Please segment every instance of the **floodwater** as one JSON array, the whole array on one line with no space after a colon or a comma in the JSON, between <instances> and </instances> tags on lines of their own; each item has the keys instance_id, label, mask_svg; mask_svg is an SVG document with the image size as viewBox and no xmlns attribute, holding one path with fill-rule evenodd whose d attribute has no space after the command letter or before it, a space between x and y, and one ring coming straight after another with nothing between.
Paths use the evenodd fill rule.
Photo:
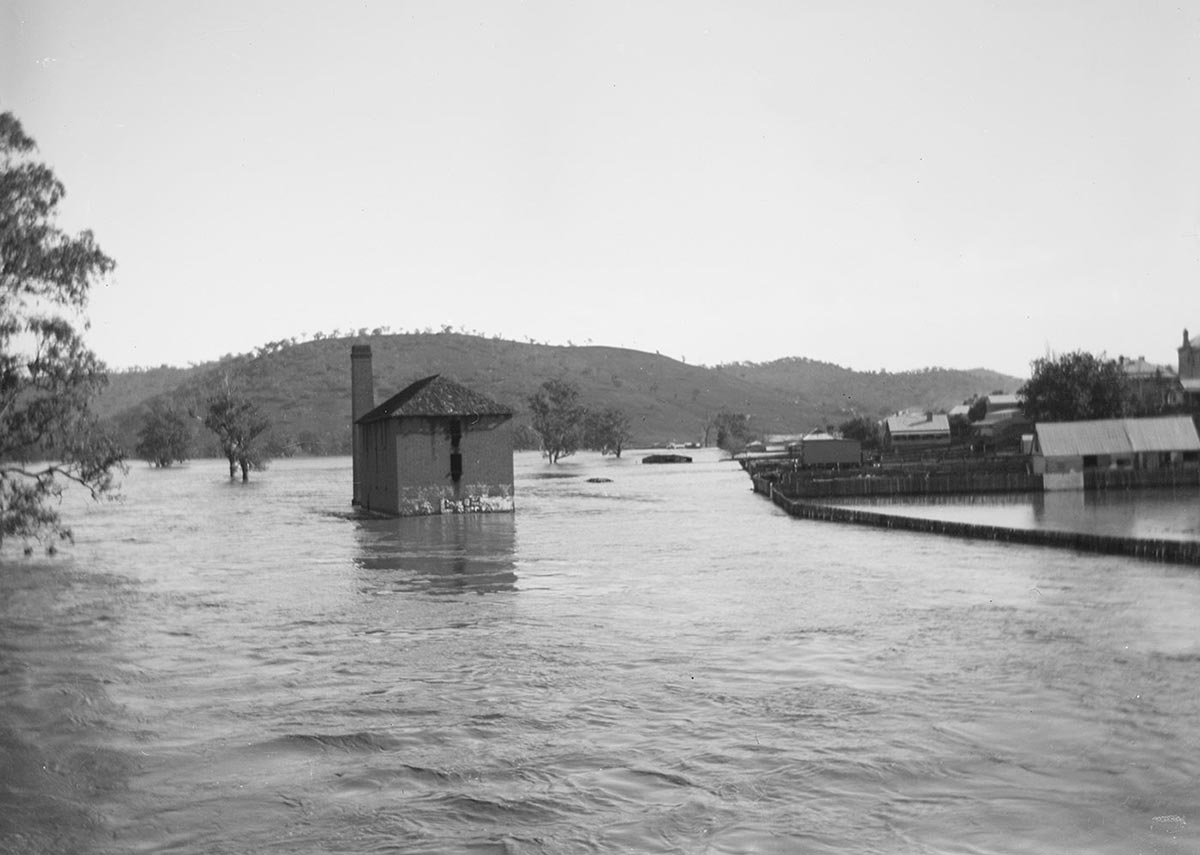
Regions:
<instances>
[{"instance_id":1,"label":"floodwater","mask_svg":"<svg viewBox=\"0 0 1200 855\"><path fill-rule=\"evenodd\" d=\"M582 455L551 468L534 455L519 455L516 515L368 521L349 514L349 459L281 460L246 485L227 482L224 463L202 461L166 472L134 467L119 504L68 503L78 542L57 555L26 557L10 546L0 561L0 853L71 853L1196 853L1200 848L1200 574L1195 568L791 519L757 495L740 469L703 450L693 464L655 466Z\"/></svg>"},{"instance_id":2,"label":"floodwater","mask_svg":"<svg viewBox=\"0 0 1200 855\"><path fill-rule=\"evenodd\" d=\"M900 516L957 521L1022 529L1042 529L1119 536L1131 538L1200 541L1200 490L1190 487L1095 492L1078 490L1041 493L930 496L917 499L906 497L858 500L853 502L834 500L832 504L849 507L870 507L881 512Z\"/></svg>"}]
</instances>

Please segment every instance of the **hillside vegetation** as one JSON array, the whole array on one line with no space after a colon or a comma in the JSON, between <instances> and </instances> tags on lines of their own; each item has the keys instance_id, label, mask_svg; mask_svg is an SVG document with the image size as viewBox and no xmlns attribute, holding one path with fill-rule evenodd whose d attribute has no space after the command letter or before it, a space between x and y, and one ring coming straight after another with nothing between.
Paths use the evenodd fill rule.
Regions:
<instances>
[{"instance_id":1,"label":"hillside vegetation","mask_svg":"<svg viewBox=\"0 0 1200 855\"><path fill-rule=\"evenodd\" d=\"M147 405L158 398L202 417L208 390L228 375L271 417L276 453L342 454L350 449L350 349L352 344L369 344L373 350L376 403L415 380L440 373L513 408L518 428L530 424L526 400L547 379L559 377L578 385L586 407L619 407L630 419L636 445L704 441L706 426L721 409L749 415L753 427L761 433L794 433L838 423L856 415L879 417L903 408L945 409L975 394L1016 390L1022 380L983 370L961 371L938 369L904 373L856 372L831 364L797 358L759 364L741 363L711 367L689 365L662 355L604 346L552 346L447 332L327 338L279 347L263 355L234 357L187 369L164 368L114 373L98 407L131 449ZM215 445L197 420L197 456L215 453Z\"/></svg>"}]
</instances>

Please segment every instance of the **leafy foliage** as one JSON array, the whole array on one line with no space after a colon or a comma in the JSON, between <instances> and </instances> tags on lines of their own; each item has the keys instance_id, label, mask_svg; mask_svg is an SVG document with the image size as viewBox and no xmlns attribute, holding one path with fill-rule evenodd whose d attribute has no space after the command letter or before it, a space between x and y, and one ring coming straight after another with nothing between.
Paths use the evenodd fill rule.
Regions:
<instances>
[{"instance_id":1,"label":"leafy foliage","mask_svg":"<svg viewBox=\"0 0 1200 855\"><path fill-rule=\"evenodd\" d=\"M860 441L863 450L877 450L881 444L879 423L864 416L857 416L840 424L837 429L846 438Z\"/></svg>"},{"instance_id":2,"label":"leafy foliage","mask_svg":"<svg viewBox=\"0 0 1200 855\"><path fill-rule=\"evenodd\" d=\"M218 436L223 454L229 462L230 479L235 478L239 467L244 482L249 480L249 470L264 470L270 460L260 439L270 426L269 420L250 399L236 390L229 379L225 378L223 385L208 398L204 424Z\"/></svg>"},{"instance_id":3,"label":"leafy foliage","mask_svg":"<svg viewBox=\"0 0 1200 855\"><path fill-rule=\"evenodd\" d=\"M527 401L532 415L532 426L541 438L543 454L554 464L561 458L572 454L578 449L582 436L583 407L579 403L579 390L577 386L561 379L551 379L544 382Z\"/></svg>"},{"instance_id":4,"label":"leafy foliage","mask_svg":"<svg viewBox=\"0 0 1200 855\"><path fill-rule=\"evenodd\" d=\"M172 407L161 402L156 402L151 405L144 419L135 452L138 456L157 467L163 468L171 466L174 462L183 462L188 458L192 437L192 432L185 415Z\"/></svg>"},{"instance_id":5,"label":"leafy foliage","mask_svg":"<svg viewBox=\"0 0 1200 855\"><path fill-rule=\"evenodd\" d=\"M84 344L78 328L91 286L111 271L115 263L98 248L90 231L68 236L55 225L57 207L66 190L47 166L29 160L36 145L11 113L0 114L0 431L0 544L5 537L71 536L53 505L69 483L81 484L96 498L115 490L113 471L121 468L123 455L117 444L101 430L90 404L107 379L103 365Z\"/></svg>"},{"instance_id":6,"label":"leafy foliage","mask_svg":"<svg viewBox=\"0 0 1200 855\"><path fill-rule=\"evenodd\" d=\"M1025 416L1032 421L1063 421L1116 418L1128 415L1130 400L1128 381L1118 362L1081 351L1077 351L1054 357L1039 358L1033 361L1031 377L1018 391Z\"/></svg>"},{"instance_id":7,"label":"leafy foliage","mask_svg":"<svg viewBox=\"0 0 1200 855\"><path fill-rule=\"evenodd\" d=\"M744 414L735 413L723 408L713 419L712 425L716 432L716 446L732 454L742 451L750 440L751 432L749 417Z\"/></svg>"},{"instance_id":8,"label":"leafy foliage","mask_svg":"<svg viewBox=\"0 0 1200 855\"><path fill-rule=\"evenodd\" d=\"M599 451L603 454L612 454L619 458L625 445L629 443L632 434L628 417L617 407L607 407L598 411L590 411L586 414L584 426L584 443L588 448Z\"/></svg>"}]
</instances>

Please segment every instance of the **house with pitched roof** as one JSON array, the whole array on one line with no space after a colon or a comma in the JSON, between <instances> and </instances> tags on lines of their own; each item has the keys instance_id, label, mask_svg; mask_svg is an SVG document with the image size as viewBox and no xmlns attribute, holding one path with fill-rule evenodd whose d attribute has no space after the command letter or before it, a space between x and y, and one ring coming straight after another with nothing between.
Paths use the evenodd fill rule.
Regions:
<instances>
[{"instance_id":1,"label":"house with pitched roof","mask_svg":"<svg viewBox=\"0 0 1200 855\"><path fill-rule=\"evenodd\" d=\"M355 345L351 352L353 439L354 503L366 511L401 516L472 512L511 512L513 508L513 442L511 409L448 378L436 374L416 381L375 407L370 346Z\"/></svg>"},{"instance_id":2,"label":"house with pitched roof","mask_svg":"<svg viewBox=\"0 0 1200 855\"><path fill-rule=\"evenodd\" d=\"M1171 366L1152 363L1146 360L1144 356L1139 356L1135 359L1122 356L1117 361L1126 378L1131 396L1138 411L1144 414L1154 414L1171 412L1184 402L1179 379L1175 369Z\"/></svg>"},{"instance_id":3,"label":"house with pitched roof","mask_svg":"<svg viewBox=\"0 0 1200 855\"><path fill-rule=\"evenodd\" d=\"M949 417L945 414L921 412L905 412L888 417L884 422L884 443L886 448L892 451L901 451L908 449L948 448L951 443L951 435Z\"/></svg>"}]
</instances>

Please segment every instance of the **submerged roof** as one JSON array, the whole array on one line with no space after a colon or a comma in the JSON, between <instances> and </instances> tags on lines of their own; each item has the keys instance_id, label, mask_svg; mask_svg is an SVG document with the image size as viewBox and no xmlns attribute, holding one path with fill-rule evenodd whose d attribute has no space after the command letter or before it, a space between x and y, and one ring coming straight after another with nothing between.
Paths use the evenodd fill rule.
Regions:
<instances>
[{"instance_id":1,"label":"submerged roof","mask_svg":"<svg viewBox=\"0 0 1200 855\"><path fill-rule=\"evenodd\" d=\"M360 418L357 423L368 423L390 418L417 417L512 416L511 409L454 381L435 374L413 383Z\"/></svg>"},{"instance_id":2,"label":"submerged roof","mask_svg":"<svg viewBox=\"0 0 1200 855\"><path fill-rule=\"evenodd\" d=\"M1143 452L1200 451L1200 437L1190 416L1164 417L1136 419L1118 419L1047 423L1037 423L1036 429L1041 455L1048 457L1077 456L1099 454L1125 454Z\"/></svg>"}]
</instances>

